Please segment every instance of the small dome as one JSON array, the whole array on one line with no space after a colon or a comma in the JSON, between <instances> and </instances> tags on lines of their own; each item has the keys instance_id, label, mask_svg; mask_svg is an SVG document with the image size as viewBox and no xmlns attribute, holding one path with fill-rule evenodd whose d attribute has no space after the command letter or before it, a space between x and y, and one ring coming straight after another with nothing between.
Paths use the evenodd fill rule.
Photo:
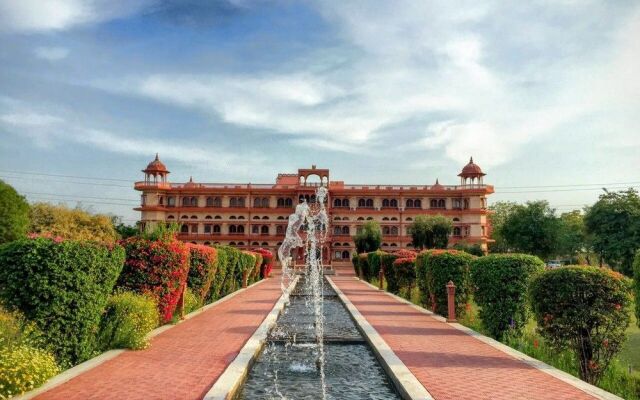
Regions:
<instances>
[{"instance_id":1,"label":"small dome","mask_svg":"<svg viewBox=\"0 0 640 400\"><path fill-rule=\"evenodd\" d=\"M461 173L457 175L463 177L473 177L482 176L486 175L486 174L482 172L481 167L476 164L473 162L473 158L471 156L469 163L463 168Z\"/></svg>"},{"instance_id":2,"label":"small dome","mask_svg":"<svg viewBox=\"0 0 640 400\"><path fill-rule=\"evenodd\" d=\"M191 176L189 182L188 182L183 186L186 188L190 188L199 187L200 185L194 182L192 177Z\"/></svg>"},{"instance_id":3,"label":"small dome","mask_svg":"<svg viewBox=\"0 0 640 400\"><path fill-rule=\"evenodd\" d=\"M439 190L444 188L444 186L439 183L439 179L437 177L435 184L431 186L431 189Z\"/></svg>"},{"instance_id":4,"label":"small dome","mask_svg":"<svg viewBox=\"0 0 640 400\"><path fill-rule=\"evenodd\" d=\"M143 172L148 173L156 173L160 172L165 173L169 173L169 172L166 167L159 159L158 153L157 152L155 158L152 162L151 161Z\"/></svg>"}]
</instances>

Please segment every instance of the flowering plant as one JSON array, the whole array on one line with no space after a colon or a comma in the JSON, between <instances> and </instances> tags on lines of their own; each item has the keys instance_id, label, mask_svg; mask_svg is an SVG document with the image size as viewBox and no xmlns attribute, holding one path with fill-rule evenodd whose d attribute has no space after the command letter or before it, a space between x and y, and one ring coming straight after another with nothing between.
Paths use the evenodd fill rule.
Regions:
<instances>
[{"instance_id":1,"label":"flowering plant","mask_svg":"<svg viewBox=\"0 0 640 400\"><path fill-rule=\"evenodd\" d=\"M274 259L273 254L270 250L262 248L259 248L252 251L259 254L262 256L262 263L260 267L260 277L263 278L269 277L273 266L273 261Z\"/></svg>"},{"instance_id":2,"label":"flowering plant","mask_svg":"<svg viewBox=\"0 0 640 400\"><path fill-rule=\"evenodd\" d=\"M203 304L208 295L215 275L217 270L217 253L216 249L208 246L191 244L187 244L190 254L190 265L188 277L188 286Z\"/></svg>"}]
</instances>

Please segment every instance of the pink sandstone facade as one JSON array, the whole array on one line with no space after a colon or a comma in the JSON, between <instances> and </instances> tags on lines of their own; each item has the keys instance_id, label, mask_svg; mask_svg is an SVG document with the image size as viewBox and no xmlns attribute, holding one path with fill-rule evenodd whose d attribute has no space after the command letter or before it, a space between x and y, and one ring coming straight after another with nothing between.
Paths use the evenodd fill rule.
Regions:
<instances>
[{"instance_id":1,"label":"pink sandstone facade","mask_svg":"<svg viewBox=\"0 0 640 400\"><path fill-rule=\"evenodd\" d=\"M356 185L330 180L328 169L311 168L298 170L298 174L279 174L273 184L197 183L191 179L186 183L170 183L168 179L169 171L157 156L143 171L144 181L135 182L135 189L142 192L142 205L134 209L141 212L141 227L148 229L159 223L178 222L181 226L179 238L184 241L202 244L224 244L246 249L261 247L275 251L284 238L288 219L295 206L304 199L313 202L318 184L327 187L329 191L327 207L331 224L323 251L325 262L334 265L348 264L355 249L352 237L366 221L376 220L381 226L383 235L382 250L393 250L412 247L408 228L416 216L440 214L452 219L454 228L450 240L450 245L460 242L480 244L485 251L488 243L487 196L494 192L493 186L484 184L482 169L472 160L460 171L460 185L441 185L438 181L433 185Z\"/></svg>"}]
</instances>

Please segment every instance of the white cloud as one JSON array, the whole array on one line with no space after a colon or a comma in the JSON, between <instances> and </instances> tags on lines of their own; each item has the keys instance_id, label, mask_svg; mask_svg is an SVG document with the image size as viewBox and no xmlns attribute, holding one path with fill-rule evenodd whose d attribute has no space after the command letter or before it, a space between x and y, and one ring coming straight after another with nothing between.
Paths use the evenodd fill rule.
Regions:
<instances>
[{"instance_id":1,"label":"white cloud","mask_svg":"<svg viewBox=\"0 0 640 400\"><path fill-rule=\"evenodd\" d=\"M119 2L104 0L1 0L0 5L0 31L29 32L42 32L68 29L77 26L105 21L130 15L138 11L152 1L148 0L130 0Z\"/></svg>"},{"instance_id":2,"label":"white cloud","mask_svg":"<svg viewBox=\"0 0 640 400\"><path fill-rule=\"evenodd\" d=\"M34 49L34 53L36 57L50 61L56 61L61 60L67 57L69 53L69 49L61 47L38 47Z\"/></svg>"}]
</instances>

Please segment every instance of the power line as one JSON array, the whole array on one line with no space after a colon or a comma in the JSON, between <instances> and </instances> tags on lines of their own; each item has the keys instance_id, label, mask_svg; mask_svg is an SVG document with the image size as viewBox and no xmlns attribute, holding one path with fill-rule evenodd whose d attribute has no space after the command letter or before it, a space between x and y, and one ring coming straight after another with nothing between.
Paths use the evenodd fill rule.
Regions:
<instances>
[{"instance_id":1,"label":"power line","mask_svg":"<svg viewBox=\"0 0 640 400\"><path fill-rule=\"evenodd\" d=\"M7 170L0 170L1 173L8 173L26 175L37 175L44 176L61 177L68 178L87 179L96 180L111 181L132 182L136 180L132 179L107 178L97 177L92 177L72 175L66 175L45 173L35 172L19 171Z\"/></svg>"},{"instance_id":2,"label":"power line","mask_svg":"<svg viewBox=\"0 0 640 400\"><path fill-rule=\"evenodd\" d=\"M71 197L70 201L76 198L81 198L101 200L105 200L124 201L131 202L134 204L139 204L139 201L134 199L115 198L107 197L98 197L78 195L62 194L49 193L31 192L22 192L20 193L31 195L57 196L58 197Z\"/></svg>"},{"instance_id":3,"label":"power line","mask_svg":"<svg viewBox=\"0 0 640 400\"><path fill-rule=\"evenodd\" d=\"M21 177L5 176L0 176L0 178L6 179L10 179L25 180L25 179L41 181L50 182L56 182L70 184L88 185L92 186L96 186L115 187L127 188L131 189L133 187L130 185L122 185L102 183L88 182L78 182L62 180L49 179L39 178L30 178L32 177L26 178Z\"/></svg>"},{"instance_id":4,"label":"power line","mask_svg":"<svg viewBox=\"0 0 640 400\"><path fill-rule=\"evenodd\" d=\"M116 203L110 202L88 201L83 201L79 200L74 202L94 205L110 205L127 207L131 209L133 208L131 204ZM53 198L41 196L30 196L33 198L40 200L50 201L69 202L73 202L75 201L70 199Z\"/></svg>"}]
</instances>

